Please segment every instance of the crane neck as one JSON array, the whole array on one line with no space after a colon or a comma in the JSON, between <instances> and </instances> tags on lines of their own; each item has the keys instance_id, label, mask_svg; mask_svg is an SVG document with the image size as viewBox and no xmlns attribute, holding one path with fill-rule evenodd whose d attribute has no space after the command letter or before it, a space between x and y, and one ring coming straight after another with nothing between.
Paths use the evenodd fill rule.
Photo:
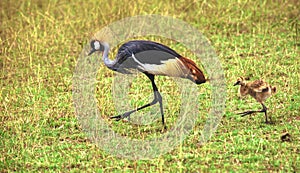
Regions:
<instances>
[{"instance_id":1,"label":"crane neck","mask_svg":"<svg viewBox=\"0 0 300 173\"><path fill-rule=\"evenodd\" d=\"M110 68L111 67L115 64L115 62L109 59L108 55L110 50L109 44L105 42L100 43L104 46L103 57L103 61L106 66Z\"/></svg>"}]
</instances>

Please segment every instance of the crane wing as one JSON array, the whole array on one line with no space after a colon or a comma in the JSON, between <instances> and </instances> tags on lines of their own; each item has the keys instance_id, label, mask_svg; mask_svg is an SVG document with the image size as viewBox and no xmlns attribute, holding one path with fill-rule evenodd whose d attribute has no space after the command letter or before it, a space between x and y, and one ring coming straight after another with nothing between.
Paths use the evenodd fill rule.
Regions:
<instances>
[{"instance_id":1,"label":"crane wing","mask_svg":"<svg viewBox=\"0 0 300 173\"><path fill-rule=\"evenodd\" d=\"M253 81L252 84L251 82L249 86L253 91L258 92L267 92L269 89L269 87L267 83L261 80L255 80L257 81Z\"/></svg>"},{"instance_id":2,"label":"crane wing","mask_svg":"<svg viewBox=\"0 0 300 173\"><path fill-rule=\"evenodd\" d=\"M202 72L196 65L193 61L183 57L176 52L170 48L159 43L154 42L150 41L140 40L133 40L135 41L130 41L124 44L119 48L118 53L116 59L117 62L114 66L114 70L123 73L130 73L133 69L152 74L157 75L163 75L167 76L187 78L198 84L204 83L206 80Z\"/></svg>"},{"instance_id":3,"label":"crane wing","mask_svg":"<svg viewBox=\"0 0 300 173\"><path fill-rule=\"evenodd\" d=\"M121 63L125 60L130 57L132 57L133 53L137 59L142 63L149 64L162 64L161 60L162 61L165 61L169 59L181 57L178 53L168 47L156 42L141 40L133 40L135 41L130 41L124 44L119 48L117 57L119 62L120 63Z\"/></svg>"},{"instance_id":4,"label":"crane wing","mask_svg":"<svg viewBox=\"0 0 300 173\"><path fill-rule=\"evenodd\" d=\"M150 41L138 40L133 40L135 41L130 41L124 44L119 48L118 53L116 58L117 62L114 70L118 71L125 74L125 71L132 71L128 69L137 69L143 72L150 72L154 74L167 75L170 73L177 73L175 69L182 69L183 65L179 62L176 62L181 56L173 50L161 44L154 42ZM173 76L178 76L178 74L174 74ZM171 71L172 64L174 66ZM169 72L166 70L169 69Z\"/></svg>"}]
</instances>

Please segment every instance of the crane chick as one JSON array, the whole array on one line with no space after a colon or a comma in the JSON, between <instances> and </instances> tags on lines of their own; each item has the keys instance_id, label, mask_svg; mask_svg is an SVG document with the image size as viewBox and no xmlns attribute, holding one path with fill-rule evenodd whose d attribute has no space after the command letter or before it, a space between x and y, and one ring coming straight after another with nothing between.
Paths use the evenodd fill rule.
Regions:
<instances>
[{"instance_id":1,"label":"crane chick","mask_svg":"<svg viewBox=\"0 0 300 173\"><path fill-rule=\"evenodd\" d=\"M272 94L276 93L276 87L274 86L269 85L268 83L262 80L248 81L243 77L239 77L234 85L234 86L239 85L240 85L239 92L241 96L245 96L249 94L251 96L256 99L256 101L260 103L262 106L262 110L258 110L256 111L252 110L240 113L238 114L242 116L243 117L244 116L258 112L264 113L265 115L265 121L266 123L270 123L270 121L268 121L267 112L267 108L264 104L265 100L271 96Z\"/></svg>"}]
</instances>

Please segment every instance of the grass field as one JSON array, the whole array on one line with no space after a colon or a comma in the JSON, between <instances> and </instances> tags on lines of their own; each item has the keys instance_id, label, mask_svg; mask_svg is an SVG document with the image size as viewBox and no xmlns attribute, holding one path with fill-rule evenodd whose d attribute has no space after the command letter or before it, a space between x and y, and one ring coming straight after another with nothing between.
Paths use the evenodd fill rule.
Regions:
<instances>
[{"instance_id":1,"label":"grass field","mask_svg":"<svg viewBox=\"0 0 300 173\"><path fill-rule=\"evenodd\" d=\"M285 172L300 172L300 62L299 55L300 1L287 1L277 2L261 1L257 2L225 1L198 2L194 1L140 1L127 0L120 2L115 0L89 1L20 1L1 0L0 5L0 80L0 172L78 172L84 170L88 172L132 172L204 172L213 171L244 172L248 171ZM210 89L208 84L197 86L202 97L199 98L200 112L196 122L196 126L184 142L166 154L150 160L130 160L116 157L104 151L89 139L83 131L75 113L72 96L72 77L80 53L94 33L109 24L126 17L146 14L157 14L171 16L185 21L195 27L207 37L218 54L226 76L227 86L226 111L216 132L208 142L199 147L198 142L206 115L210 108ZM101 63L97 77L97 99L102 115L116 132L129 137L143 139L162 135L158 130L162 127L159 120L150 125L138 126L125 122L115 122L108 119L109 115L117 115L111 95L113 73ZM259 114L241 118L235 113L250 109L261 109L260 105L252 98L238 99L237 88L232 85L239 76L248 76L254 79L262 78L278 88L278 92L266 102L270 115L275 123L270 125L264 123L264 116ZM177 97L178 88L166 77L159 77L157 83L167 103L165 112L167 125L171 126L176 121L179 103ZM150 99L151 86L144 76L140 76L132 83L130 103L132 107L142 105ZM281 141L281 135L286 132L291 135L291 141ZM188 55L184 48L169 44L181 54ZM159 40L167 45L169 41Z\"/></svg>"}]
</instances>

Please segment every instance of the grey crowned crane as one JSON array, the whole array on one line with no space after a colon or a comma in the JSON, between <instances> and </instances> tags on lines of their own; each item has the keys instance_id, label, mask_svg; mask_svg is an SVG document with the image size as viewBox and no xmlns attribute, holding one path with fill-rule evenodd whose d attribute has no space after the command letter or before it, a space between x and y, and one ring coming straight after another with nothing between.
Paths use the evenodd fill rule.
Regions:
<instances>
[{"instance_id":1,"label":"grey crowned crane","mask_svg":"<svg viewBox=\"0 0 300 173\"><path fill-rule=\"evenodd\" d=\"M118 120L128 117L133 113L140 110L153 105L158 102L160 106L160 110L162 118L162 123L165 129L166 129L164 118L163 105L162 101L162 97L155 83L155 75L162 75L166 76L186 78L192 81L197 84L201 84L207 82L202 72L192 60L186 58L181 56L177 52L166 46L156 42L143 40L135 40L124 43L118 50L115 60L110 60L108 56L110 49L109 44L105 42L97 40L92 40L90 44L91 49L88 55L90 55L97 51L102 52L104 64L111 70L126 74L130 74L133 70L137 70L143 73L150 79L154 93L154 97L153 101L136 109L126 112L120 115L110 117L110 118Z\"/></svg>"},{"instance_id":2,"label":"grey crowned crane","mask_svg":"<svg viewBox=\"0 0 300 173\"><path fill-rule=\"evenodd\" d=\"M239 113L242 117L244 116L258 112L264 113L265 115L265 123L270 123L270 121L268 121L267 112L267 108L264 104L265 100L271 96L272 94L276 93L276 87L274 86L269 85L268 83L262 80L248 81L247 82L248 79L243 77L239 77L234 85L234 86L239 85L240 85L239 92L241 96L245 96L249 94L251 96L258 102L262 105L262 110L253 110L240 113Z\"/></svg>"}]
</instances>

